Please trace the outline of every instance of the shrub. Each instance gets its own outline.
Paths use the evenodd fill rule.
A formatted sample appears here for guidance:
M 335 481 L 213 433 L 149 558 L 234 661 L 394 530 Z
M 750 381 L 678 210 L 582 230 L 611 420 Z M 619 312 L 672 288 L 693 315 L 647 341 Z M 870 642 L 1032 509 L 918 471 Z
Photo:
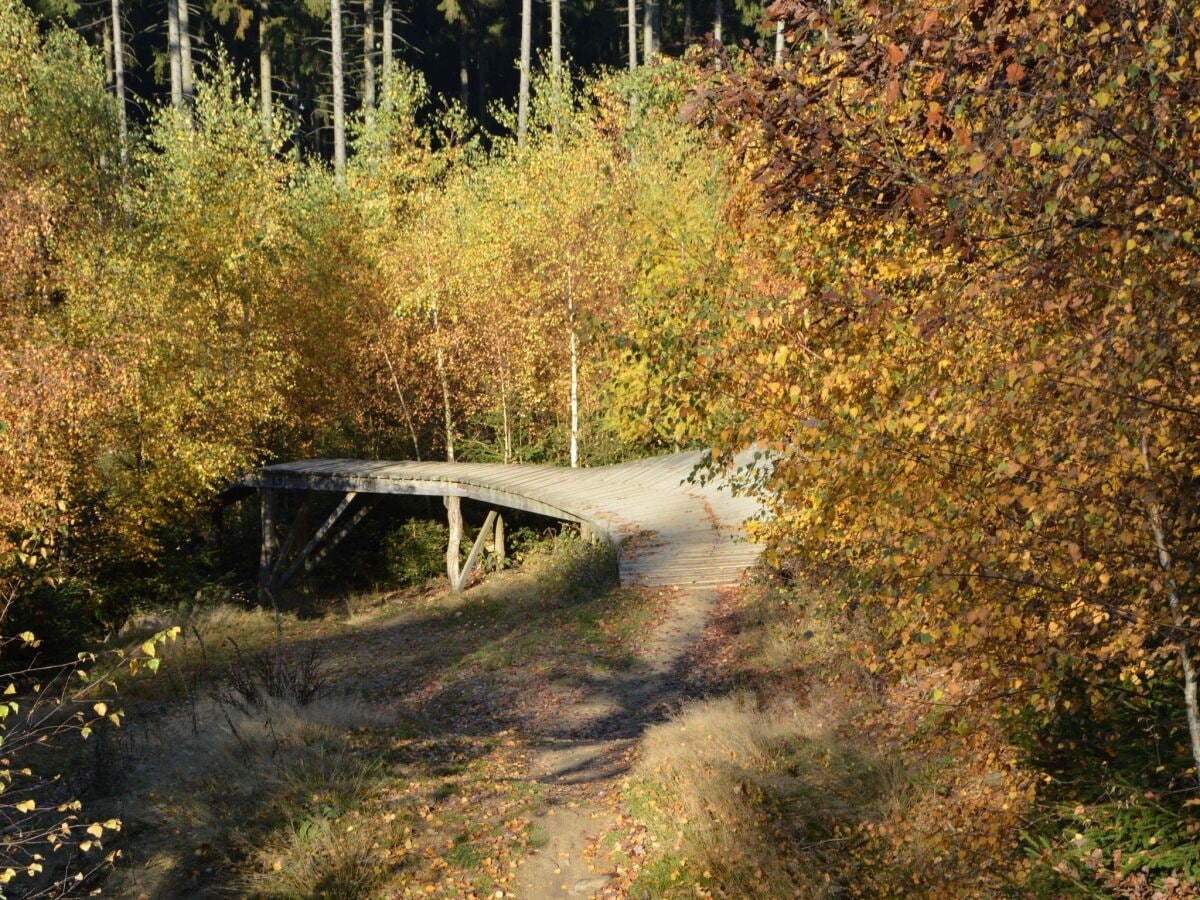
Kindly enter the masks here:
M 426 579 L 439 577 L 445 570 L 445 554 L 448 541 L 448 527 L 442 522 L 420 519 L 410 519 L 391 531 L 385 536 L 383 548 L 384 563 L 387 573 L 394 582 L 403 586 L 422 586 Z

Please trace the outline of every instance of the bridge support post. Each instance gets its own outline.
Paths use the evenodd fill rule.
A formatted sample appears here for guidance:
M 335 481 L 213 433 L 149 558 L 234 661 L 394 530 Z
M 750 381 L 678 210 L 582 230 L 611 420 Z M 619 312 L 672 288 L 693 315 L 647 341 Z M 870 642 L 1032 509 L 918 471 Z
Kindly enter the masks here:
M 492 510 L 488 514 L 486 519 L 476 538 L 466 561 L 457 577 L 451 580 L 451 593 L 460 593 L 465 587 L 470 575 L 489 536 L 493 531 L 493 525 L 498 516 L 496 511 Z
M 260 494 L 261 530 L 262 534 L 261 541 L 258 592 L 259 603 L 267 601 L 273 565 L 278 551 L 278 538 L 275 524 L 277 501 L 277 492 L 270 489 L 261 489 Z
M 494 549 L 496 560 L 496 570 L 501 571 L 506 565 L 505 533 L 503 517 L 497 512 L 495 524 L 494 539 Z

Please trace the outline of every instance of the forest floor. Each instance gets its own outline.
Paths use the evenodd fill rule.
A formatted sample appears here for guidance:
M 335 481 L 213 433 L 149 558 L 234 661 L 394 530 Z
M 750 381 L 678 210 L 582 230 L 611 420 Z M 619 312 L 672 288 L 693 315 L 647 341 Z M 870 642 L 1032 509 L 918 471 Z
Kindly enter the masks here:
M 647 852 L 646 832 L 629 814 L 624 801 L 642 735 L 702 689 L 702 639 L 717 592 L 669 589 L 616 589 L 556 554 L 533 560 L 522 570 L 496 574 L 459 596 L 440 591 L 350 597 L 324 618 L 306 619 L 219 607 L 186 617 L 184 632 L 156 676 L 124 685 L 127 724 L 95 743 L 93 806 L 122 817 L 121 858 L 104 892 L 133 897 L 268 895 L 499 897 L 630 896 Z M 160 616 L 140 623 L 146 631 L 180 620 Z

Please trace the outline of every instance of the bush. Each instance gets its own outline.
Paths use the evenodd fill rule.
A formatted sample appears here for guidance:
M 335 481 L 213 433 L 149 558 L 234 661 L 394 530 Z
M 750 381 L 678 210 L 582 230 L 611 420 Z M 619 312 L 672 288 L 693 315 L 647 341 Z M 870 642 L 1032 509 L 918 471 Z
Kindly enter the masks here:
M 426 579 L 439 577 L 445 570 L 445 554 L 449 536 L 447 526 L 441 522 L 421 519 L 411 519 L 385 535 L 383 550 L 384 563 L 388 576 L 398 585 L 414 587 L 423 585 Z

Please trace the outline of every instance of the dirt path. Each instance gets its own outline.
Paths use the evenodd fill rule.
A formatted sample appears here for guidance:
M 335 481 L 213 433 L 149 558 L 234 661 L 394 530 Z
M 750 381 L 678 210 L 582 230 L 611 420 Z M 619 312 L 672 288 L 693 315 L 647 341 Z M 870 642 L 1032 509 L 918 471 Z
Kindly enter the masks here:
M 591 687 L 584 699 L 563 710 L 557 725 L 544 737 L 546 745 L 532 765 L 531 777 L 544 787 L 545 806 L 533 823 L 534 830 L 545 835 L 545 842 L 517 870 L 518 896 L 529 899 L 604 896 L 613 893 L 617 876 L 616 864 L 601 839 L 616 826 L 616 801 L 621 777 L 628 771 L 638 738 L 647 726 L 666 717 L 683 697 L 686 656 L 703 632 L 718 595 L 714 588 L 676 590 L 667 617 L 656 626 L 642 651 L 639 665 Z

